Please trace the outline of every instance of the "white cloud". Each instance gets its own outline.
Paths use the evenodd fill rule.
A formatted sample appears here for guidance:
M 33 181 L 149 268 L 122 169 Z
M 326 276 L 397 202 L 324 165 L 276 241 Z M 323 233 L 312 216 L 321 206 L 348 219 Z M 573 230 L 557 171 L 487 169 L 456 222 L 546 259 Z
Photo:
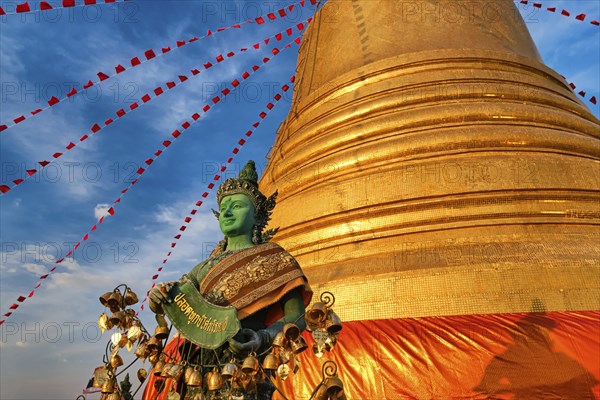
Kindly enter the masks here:
M 44 266 L 39 264 L 31 263 L 26 263 L 22 265 L 22 266 L 25 270 L 34 274 L 35 275 L 40 275 L 44 274 L 47 270 L 48 269 Z
M 101 203 L 103 204 L 97 204 L 94 209 L 94 215 L 97 220 L 103 216 L 109 215 L 108 214 L 108 210 L 110 207 L 110 205 L 105 203 Z

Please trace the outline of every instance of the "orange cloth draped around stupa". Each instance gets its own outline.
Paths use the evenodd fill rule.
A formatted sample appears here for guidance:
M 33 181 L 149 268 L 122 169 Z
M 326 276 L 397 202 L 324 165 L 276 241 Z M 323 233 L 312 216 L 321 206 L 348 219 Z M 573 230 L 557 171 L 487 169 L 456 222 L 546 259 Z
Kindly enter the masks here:
M 364 400 L 429 399 L 558 399 L 591 400 L 600 399 L 600 311 L 587 311 L 458 316 L 376 320 L 345 322 L 336 346 L 320 360 L 309 349 L 300 355 L 300 370 L 280 384 L 289 399 L 306 400 L 321 380 L 321 365 L 326 358 L 335 361 L 348 399 Z M 305 331 L 304 335 L 311 349 L 312 337 Z M 281 396 L 274 395 L 274 399 L 281 400 Z

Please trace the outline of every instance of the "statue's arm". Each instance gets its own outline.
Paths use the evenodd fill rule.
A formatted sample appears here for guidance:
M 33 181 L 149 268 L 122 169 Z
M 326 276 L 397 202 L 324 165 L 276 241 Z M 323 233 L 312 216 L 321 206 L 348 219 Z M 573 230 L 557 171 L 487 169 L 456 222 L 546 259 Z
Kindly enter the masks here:
M 171 281 L 167 282 L 162 282 L 157 285 L 149 291 L 148 295 L 149 301 L 149 306 L 151 310 L 157 314 L 163 314 L 164 312 L 160 304 L 165 303 L 169 301 L 167 294 L 171 289 L 176 282 L 177 281 Z M 198 274 L 201 269 L 206 261 L 195 266 L 191 271 L 184 275 L 191 281 L 192 281 L 195 287 L 199 289 Z
M 307 327 L 304 318 L 305 309 L 303 301 L 301 287 L 291 291 L 283 297 L 279 302 L 284 312 L 284 317 L 267 327 L 256 331 L 249 329 L 242 329 L 241 333 L 244 341 L 230 339 L 230 347 L 236 354 L 253 351 L 257 351 L 261 352 L 267 349 L 272 343 L 276 335 L 283 330 L 283 326 L 287 323 L 295 323 L 302 331 Z

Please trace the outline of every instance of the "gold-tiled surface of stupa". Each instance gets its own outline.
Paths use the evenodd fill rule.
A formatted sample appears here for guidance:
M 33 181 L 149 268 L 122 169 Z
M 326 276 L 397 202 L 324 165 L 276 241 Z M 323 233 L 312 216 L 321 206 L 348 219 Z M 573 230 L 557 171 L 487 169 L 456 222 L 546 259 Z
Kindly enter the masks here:
M 600 123 L 572 92 L 563 78 L 543 63 L 512 0 L 494 2 L 329 0 L 308 28 L 300 50 L 292 109 L 279 131 L 260 185 L 265 194 L 279 189 L 278 203 L 270 227 L 281 226 L 275 240 L 297 257 L 316 292 L 328 290 L 336 294 L 336 311 L 347 320 L 529 311 L 534 298 L 541 300 L 548 310 L 600 310 Z

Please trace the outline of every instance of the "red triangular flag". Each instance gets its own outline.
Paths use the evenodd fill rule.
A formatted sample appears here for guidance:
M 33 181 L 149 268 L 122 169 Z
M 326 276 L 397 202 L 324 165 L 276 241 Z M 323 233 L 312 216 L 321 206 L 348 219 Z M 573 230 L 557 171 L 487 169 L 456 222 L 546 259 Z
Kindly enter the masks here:
M 153 50 L 152 49 L 148 49 L 144 54 L 147 60 L 149 60 L 155 57 L 155 54 Z
M 78 91 L 74 88 L 73 88 L 67 93 L 67 97 L 70 97 L 76 94 L 77 92 Z
M 255 18 L 255 20 L 260 26 L 260 24 L 264 24 L 265 21 L 264 20 L 262 16 Z
M 63 0 L 62 3 L 63 7 L 74 7 L 75 5 L 75 1 L 73 0 Z
M 40 10 L 48 10 L 52 9 L 52 6 L 48 3 L 46 1 L 42 1 L 41 3 L 40 1 Z
M 98 72 L 97 75 L 101 82 L 102 81 L 103 81 L 109 78 L 109 76 L 102 72 Z
M 125 68 L 121 65 L 120 64 L 115 67 L 115 70 L 117 74 L 121 73 L 125 71 Z
M 27 1 L 25 1 L 25 2 L 16 6 L 16 12 L 19 13 L 28 12 L 30 11 L 30 7 Z
M 561 15 L 566 16 L 570 16 L 570 14 L 567 10 L 563 9 L 561 12 Z
M 57 97 L 53 96 L 52 96 L 50 100 L 48 102 L 49 106 L 52 106 L 58 103 L 59 103 L 60 100 Z
M 140 64 L 141 64 L 141 62 L 138 57 L 133 57 L 130 61 L 132 67 L 134 67 Z
M 85 89 L 89 88 L 89 87 L 93 86 L 93 82 L 90 80 L 82 87 Z
M 0 191 L 1 193 L 5 193 L 11 190 L 11 188 L 9 186 L 5 185 L 0 185 Z
M 584 21 L 586 17 L 586 14 L 582 14 L 584 13 L 580 14 L 575 17 L 577 20 Z

